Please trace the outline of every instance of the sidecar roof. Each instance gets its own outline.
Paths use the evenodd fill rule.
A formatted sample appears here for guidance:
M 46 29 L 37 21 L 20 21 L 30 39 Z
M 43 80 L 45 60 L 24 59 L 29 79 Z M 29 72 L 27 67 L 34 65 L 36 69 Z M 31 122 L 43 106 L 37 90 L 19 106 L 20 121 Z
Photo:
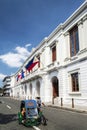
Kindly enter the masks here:
M 21 104 L 23 103 L 25 106 L 25 108 L 37 108 L 37 104 L 36 100 L 33 100 L 29 99 L 31 100 L 23 100 L 22 99 Z

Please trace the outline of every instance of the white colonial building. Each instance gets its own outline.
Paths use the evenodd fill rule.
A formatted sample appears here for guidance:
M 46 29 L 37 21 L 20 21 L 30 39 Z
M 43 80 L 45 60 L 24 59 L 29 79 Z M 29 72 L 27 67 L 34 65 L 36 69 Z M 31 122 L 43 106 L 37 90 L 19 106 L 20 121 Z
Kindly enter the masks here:
M 66 21 L 58 26 L 57 27 L 48 37 L 44 38 L 34 51 L 19 69 L 19 71 L 15 73 L 14 77 L 13 75 L 14 80 L 14 84 L 12 88 L 12 96 L 21 99 L 25 98 L 28 99 L 34 98 L 38 96 L 40 96 L 42 100 L 46 103 L 62 104 L 71 104 L 71 102 L 74 98 L 74 102 L 76 105 L 80 105 L 87 106 L 87 1 L 85 1 Z M 34 57 L 40 61 L 38 64 L 36 64 L 30 72 L 26 71 L 26 67 L 25 67 L 28 63 L 33 57 Z M 20 77 L 17 82 L 17 77 L 21 71 L 22 69 L 25 73 L 24 72 L 24 76 L 21 80 Z
M 3 94 L 9 96 L 10 96 L 11 90 L 10 92 L 11 88 L 11 77 L 10 76 L 6 76 L 3 80 Z

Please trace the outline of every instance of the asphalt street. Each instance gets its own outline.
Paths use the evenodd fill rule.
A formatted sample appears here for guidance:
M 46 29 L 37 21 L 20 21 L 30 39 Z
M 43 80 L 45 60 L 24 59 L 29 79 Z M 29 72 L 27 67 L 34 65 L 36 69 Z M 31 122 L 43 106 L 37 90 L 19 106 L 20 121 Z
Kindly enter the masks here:
M 70 111 L 57 108 L 47 107 L 47 106 L 42 108 L 43 112 L 43 113 L 47 119 L 48 119 L 47 124 L 48 125 L 44 126 L 41 124 L 38 126 L 30 127 L 26 127 L 22 125 L 19 125 L 18 123 L 17 114 L 20 108 L 20 101 L 5 97 L 0 97 L 0 130 L 22 130 L 20 129 L 25 130 L 35 130 L 33 129 L 38 130 L 87 130 L 87 115 L 86 113 L 82 113 Z

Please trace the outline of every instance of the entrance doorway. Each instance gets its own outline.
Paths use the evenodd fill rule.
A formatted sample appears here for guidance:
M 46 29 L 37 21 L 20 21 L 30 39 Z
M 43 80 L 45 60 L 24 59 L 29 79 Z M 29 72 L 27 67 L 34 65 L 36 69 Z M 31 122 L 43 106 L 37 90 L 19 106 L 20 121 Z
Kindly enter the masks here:
M 57 77 L 55 75 L 52 79 L 52 86 L 53 90 L 52 88 L 52 93 L 53 99 L 52 97 L 52 102 L 54 105 L 54 98 L 59 97 L 59 82 Z

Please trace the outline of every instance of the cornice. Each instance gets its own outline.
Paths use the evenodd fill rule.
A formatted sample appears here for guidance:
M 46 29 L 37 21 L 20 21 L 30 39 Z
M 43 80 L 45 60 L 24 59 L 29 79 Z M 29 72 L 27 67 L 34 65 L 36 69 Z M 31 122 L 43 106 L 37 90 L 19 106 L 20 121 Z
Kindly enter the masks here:
M 64 28 L 68 25 L 78 16 L 85 10 L 87 10 L 87 1 L 86 1 L 73 13 L 63 24 Z
M 83 21 L 87 20 L 87 14 L 83 17 Z
M 60 33 L 60 35 L 63 31 L 63 24 L 61 22 L 61 24 L 57 26 L 54 30 L 48 37 L 47 42 L 51 39 L 58 33 Z
M 47 42 L 54 37 L 54 35 L 58 34 L 56 33 L 61 33 L 59 34 L 63 33 L 64 28 L 66 27 L 78 16 L 85 10 L 87 9 L 87 0 L 73 13 L 64 23 L 62 23 L 56 27 L 54 31 L 48 36 L 47 41 Z

